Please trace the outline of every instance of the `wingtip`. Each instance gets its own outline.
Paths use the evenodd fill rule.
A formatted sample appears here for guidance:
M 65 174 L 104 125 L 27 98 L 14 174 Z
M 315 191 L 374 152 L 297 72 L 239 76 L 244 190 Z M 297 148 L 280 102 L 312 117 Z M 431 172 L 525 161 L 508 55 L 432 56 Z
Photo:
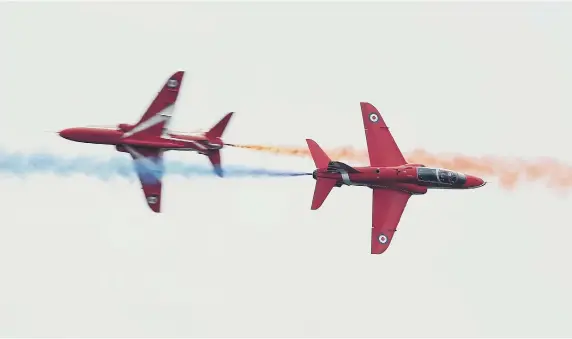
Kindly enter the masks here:
M 372 245 L 370 253 L 373 255 L 380 255 L 384 253 L 388 250 L 389 246 L 390 245 L 386 245 L 380 246 L 377 244 L 373 245 Z
M 231 112 L 227 113 L 223 119 L 227 119 L 229 121 L 226 123 L 230 122 L 231 119 L 235 113 L 236 112 Z
M 369 102 L 368 102 L 362 101 L 364 102 L 360 102 L 360 106 L 363 112 L 364 110 L 368 111 L 373 111 L 379 113 L 379 111 L 374 105 Z
M 221 166 L 214 166 L 214 172 L 217 176 L 222 178 L 224 177 L 224 173 Z
M 307 147 L 310 148 L 314 146 L 315 144 L 316 146 L 316 142 L 312 139 L 306 139 Z
M 180 80 L 184 77 L 185 73 L 185 71 L 184 70 L 180 70 L 175 72 L 174 72 L 170 78 L 174 78 Z

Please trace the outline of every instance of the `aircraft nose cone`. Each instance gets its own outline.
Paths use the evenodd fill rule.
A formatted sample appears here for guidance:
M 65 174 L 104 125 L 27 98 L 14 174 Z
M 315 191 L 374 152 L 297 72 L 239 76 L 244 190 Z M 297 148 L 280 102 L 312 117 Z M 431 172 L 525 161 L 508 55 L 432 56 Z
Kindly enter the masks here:
M 479 178 L 475 176 L 467 175 L 467 177 L 465 185 L 466 188 L 476 188 L 484 186 L 486 184 L 483 179 Z
M 62 137 L 67 139 L 69 135 L 69 129 L 65 129 L 60 131 L 59 132 L 58 134 Z
M 63 138 L 70 140 L 72 140 L 74 139 L 75 129 L 73 128 L 69 128 L 67 129 L 61 130 L 58 134 Z

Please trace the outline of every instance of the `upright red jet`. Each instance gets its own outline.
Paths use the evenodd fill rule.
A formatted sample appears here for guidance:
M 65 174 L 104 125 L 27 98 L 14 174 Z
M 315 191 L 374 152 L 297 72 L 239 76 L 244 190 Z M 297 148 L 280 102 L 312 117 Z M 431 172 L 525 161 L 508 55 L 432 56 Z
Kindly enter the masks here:
M 371 103 L 361 102 L 361 108 L 370 162 L 370 167 L 352 167 L 342 162 L 332 161 L 316 142 L 310 139 L 306 139 L 310 151 L 317 168 L 312 174 L 316 182 L 311 209 L 316 210 L 322 205 L 334 186 L 339 187 L 343 185 L 354 186 L 365 186 L 373 189 L 371 254 L 381 254 L 387 250 L 391 242 L 402 214 L 410 197 L 414 195 L 421 195 L 426 193 L 428 189 L 470 189 L 484 186 L 485 182 L 480 178 L 445 169 L 429 168 L 421 164 L 410 164 L 406 161 L 378 110 Z
M 166 150 L 193 151 L 206 155 L 212 164 L 217 175 L 223 177 L 220 150 L 223 146 L 221 137 L 233 113 L 228 113 L 213 127 L 209 131 L 199 134 L 170 133 L 167 129 L 168 124 L 172 116 L 184 76 L 184 71 L 178 71 L 167 80 L 145 113 L 137 123 L 133 125 L 123 123 L 111 128 L 99 127 L 81 127 L 65 129 L 59 132 L 60 136 L 66 139 L 78 142 L 97 144 L 115 145 L 117 151 L 129 153 L 134 161 L 135 168 L 141 183 L 148 204 L 152 211 L 159 213 L 161 208 L 162 177 L 164 173 L 163 154 Z

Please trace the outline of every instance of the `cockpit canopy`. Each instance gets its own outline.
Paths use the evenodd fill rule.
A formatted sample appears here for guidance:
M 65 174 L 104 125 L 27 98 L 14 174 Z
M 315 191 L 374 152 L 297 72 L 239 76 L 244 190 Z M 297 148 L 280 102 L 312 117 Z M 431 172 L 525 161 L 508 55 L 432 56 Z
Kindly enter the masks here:
M 419 181 L 441 184 L 450 185 L 463 185 L 466 181 L 466 177 L 464 174 L 444 169 L 439 169 L 424 167 L 417 167 L 417 176 Z

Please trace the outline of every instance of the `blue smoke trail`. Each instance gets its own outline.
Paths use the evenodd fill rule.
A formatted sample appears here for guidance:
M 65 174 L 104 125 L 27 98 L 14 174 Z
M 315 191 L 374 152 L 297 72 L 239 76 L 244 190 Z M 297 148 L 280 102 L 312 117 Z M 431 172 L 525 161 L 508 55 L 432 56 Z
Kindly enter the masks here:
M 66 157 L 47 153 L 24 153 L 8 152 L 0 150 L 0 174 L 7 174 L 19 176 L 26 176 L 36 174 L 54 174 L 64 176 L 76 174 L 82 174 L 104 180 L 108 180 L 114 177 L 120 177 L 134 180 L 136 171 L 140 170 L 139 166 L 127 154 L 123 157 L 117 156 L 106 159 L 89 156 Z M 280 171 L 233 165 L 228 165 L 223 167 L 225 177 L 286 177 L 307 175 L 312 173 Z M 164 168 L 166 174 L 186 177 L 203 176 L 215 176 L 212 166 L 165 160 Z M 155 176 L 160 177 L 161 173 Z

